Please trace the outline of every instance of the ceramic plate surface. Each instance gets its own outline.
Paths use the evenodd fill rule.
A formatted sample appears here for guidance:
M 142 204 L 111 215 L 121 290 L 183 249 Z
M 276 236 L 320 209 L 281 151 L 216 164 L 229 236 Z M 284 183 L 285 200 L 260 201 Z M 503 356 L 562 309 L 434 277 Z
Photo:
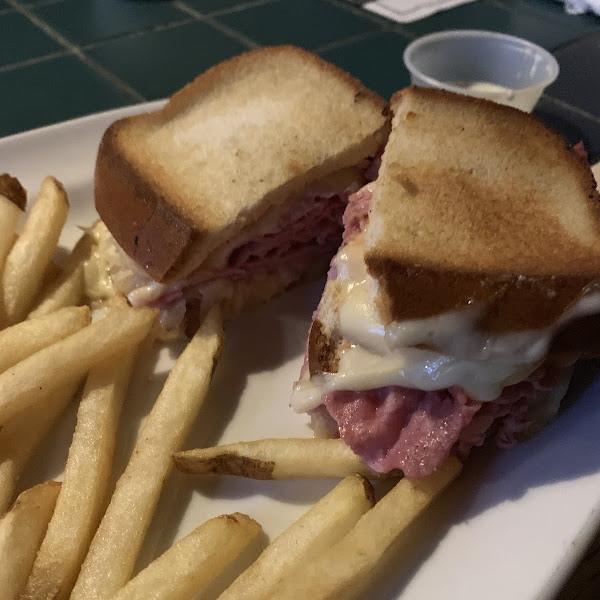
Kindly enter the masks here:
M 536 438 L 507 452 L 475 452 L 457 483 L 393 551 L 367 598 L 422 600 L 444 597 L 465 600 L 539 600 L 552 598 L 589 543 L 600 522 L 600 382 L 596 363 L 586 363 L 577 370 L 570 396 L 577 399 Z M 267 437 L 310 436 L 306 417 L 296 415 L 287 407 L 291 386 L 299 372 L 310 316 L 320 297 L 322 281 L 295 290 L 229 324 L 225 354 L 216 372 L 209 398 L 185 447 L 192 447 Z M 248 513 L 263 525 L 266 535 L 238 562 L 238 568 L 263 546 L 333 487 L 333 481 L 262 482 L 231 478 L 202 479 L 174 473 L 162 498 L 138 565 L 142 566 L 209 517 L 236 511 Z M 72 207 L 62 244 L 70 247 L 79 235 L 78 226 L 90 225 L 97 217 L 93 205 L 93 169 L 98 142 L 105 128 L 116 118 L 157 107 L 159 102 L 94 115 L 0 140 L 0 170 L 18 177 L 33 198 L 45 174 L 52 174 L 65 184 Z M 142 420 L 150 408 L 180 347 L 159 349 L 139 362 L 122 419 L 116 468 L 122 471 Z M 20 483 L 22 489 L 48 478 L 60 478 L 76 419 L 74 406 L 41 449 Z M 227 573 L 206 597 L 214 597 L 227 580 Z

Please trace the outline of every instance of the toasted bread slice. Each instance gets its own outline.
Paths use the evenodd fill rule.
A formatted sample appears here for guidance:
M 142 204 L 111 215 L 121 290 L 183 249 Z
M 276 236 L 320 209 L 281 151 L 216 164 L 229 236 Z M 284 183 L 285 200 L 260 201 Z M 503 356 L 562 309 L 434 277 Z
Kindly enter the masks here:
M 386 321 L 422 318 L 479 304 L 486 308 L 478 326 L 485 330 L 498 332 L 542 328 L 554 322 L 567 308 L 600 280 L 600 201 L 593 176 L 585 161 L 558 136 L 532 117 L 520 111 L 488 102 L 437 90 L 410 87 L 396 94 L 392 99 L 393 129 L 383 156 L 380 174 L 371 204 L 365 258 L 369 271 L 380 282 L 379 309 Z
M 361 161 L 382 147 L 389 131 L 386 102 L 340 69 L 303 50 L 286 46 L 251 51 L 211 68 L 173 96 L 162 110 L 121 120 L 109 127 L 101 142 L 96 165 L 95 188 L 96 208 L 121 247 L 156 280 L 160 281 L 183 277 L 197 267 L 212 251 L 233 238 L 248 225 L 259 219 L 270 207 L 277 206 L 304 189 L 308 184 Z

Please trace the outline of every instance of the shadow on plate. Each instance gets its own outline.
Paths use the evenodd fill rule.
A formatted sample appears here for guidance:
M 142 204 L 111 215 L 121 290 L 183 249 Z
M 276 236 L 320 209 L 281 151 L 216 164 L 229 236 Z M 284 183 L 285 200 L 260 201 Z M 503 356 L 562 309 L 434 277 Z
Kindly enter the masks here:
M 459 485 L 474 490 L 474 496 L 464 518 L 470 518 L 502 502 L 519 500 L 529 489 L 562 481 L 573 480 L 600 472 L 600 438 L 598 431 L 600 424 L 600 361 L 588 360 L 577 364 L 568 394 L 557 417 L 549 423 L 533 438 L 505 451 L 488 446 L 473 451 L 460 478 Z
M 433 552 L 453 524 L 468 520 L 503 502 L 518 500 L 531 488 L 596 473 L 600 470 L 600 401 L 600 362 L 588 361 L 577 368 L 566 404 L 560 415 L 534 438 L 508 451 L 485 448 L 474 451 L 459 479 L 422 519 L 418 520 L 387 554 L 376 583 L 367 596 L 385 600 L 395 599 L 421 565 Z M 309 317 L 319 298 L 321 284 L 300 288 L 248 313 L 228 326 L 225 352 L 215 373 L 209 396 L 186 443 L 185 448 L 213 445 L 218 442 L 235 412 L 250 377 L 255 374 L 266 373 L 301 354 L 305 343 Z M 262 498 L 299 506 L 311 506 L 335 486 L 336 481 L 257 481 L 219 477 L 204 478 L 184 475 L 174 472 L 162 495 L 137 566 L 141 568 L 163 552 L 183 533 L 200 524 L 185 521 L 190 503 L 202 500 L 198 496 L 225 501 L 225 510 L 214 505 L 214 515 L 232 511 L 230 506 L 243 499 L 254 498 L 258 501 Z M 121 423 L 119 445 L 115 468 L 115 479 L 123 470 L 133 447 L 140 425 L 159 393 L 169 372 L 166 366 L 173 361 L 178 349 L 160 350 L 156 347 L 139 361 Z M 264 535 L 239 561 L 250 563 L 267 541 Z M 227 586 L 226 574 L 217 586 Z M 274 397 L 273 402 L 281 402 L 281 398 Z M 299 418 L 290 413 L 290 419 Z

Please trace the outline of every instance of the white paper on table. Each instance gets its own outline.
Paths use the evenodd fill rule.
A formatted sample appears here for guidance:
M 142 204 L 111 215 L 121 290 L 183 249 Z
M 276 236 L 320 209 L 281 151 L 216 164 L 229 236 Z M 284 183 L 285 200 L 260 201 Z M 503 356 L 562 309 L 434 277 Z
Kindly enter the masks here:
M 600 15 L 600 0 L 565 0 L 565 9 L 567 13 L 572 14 L 582 14 L 586 12 L 591 12 L 597 15 Z
M 375 0 L 363 4 L 363 8 L 391 19 L 400 23 L 407 23 L 422 19 L 435 13 L 464 4 L 474 1 L 475 0 Z

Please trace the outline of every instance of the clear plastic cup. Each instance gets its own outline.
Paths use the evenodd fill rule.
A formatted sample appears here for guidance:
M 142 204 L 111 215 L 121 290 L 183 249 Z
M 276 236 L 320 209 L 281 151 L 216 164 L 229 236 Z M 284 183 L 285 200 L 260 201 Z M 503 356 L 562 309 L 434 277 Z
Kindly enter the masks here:
M 468 30 L 451 30 L 424 36 L 408 45 L 404 53 L 404 62 L 410 73 L 412 83 L 419 86 L 440 88 L 472 96 L 484 98 L 529 112 L 533 109 L 545 88 L 557 78 L 560 69 L 556 59 L 544 49 L 528 41 L 509 35 L 486 31 Z

